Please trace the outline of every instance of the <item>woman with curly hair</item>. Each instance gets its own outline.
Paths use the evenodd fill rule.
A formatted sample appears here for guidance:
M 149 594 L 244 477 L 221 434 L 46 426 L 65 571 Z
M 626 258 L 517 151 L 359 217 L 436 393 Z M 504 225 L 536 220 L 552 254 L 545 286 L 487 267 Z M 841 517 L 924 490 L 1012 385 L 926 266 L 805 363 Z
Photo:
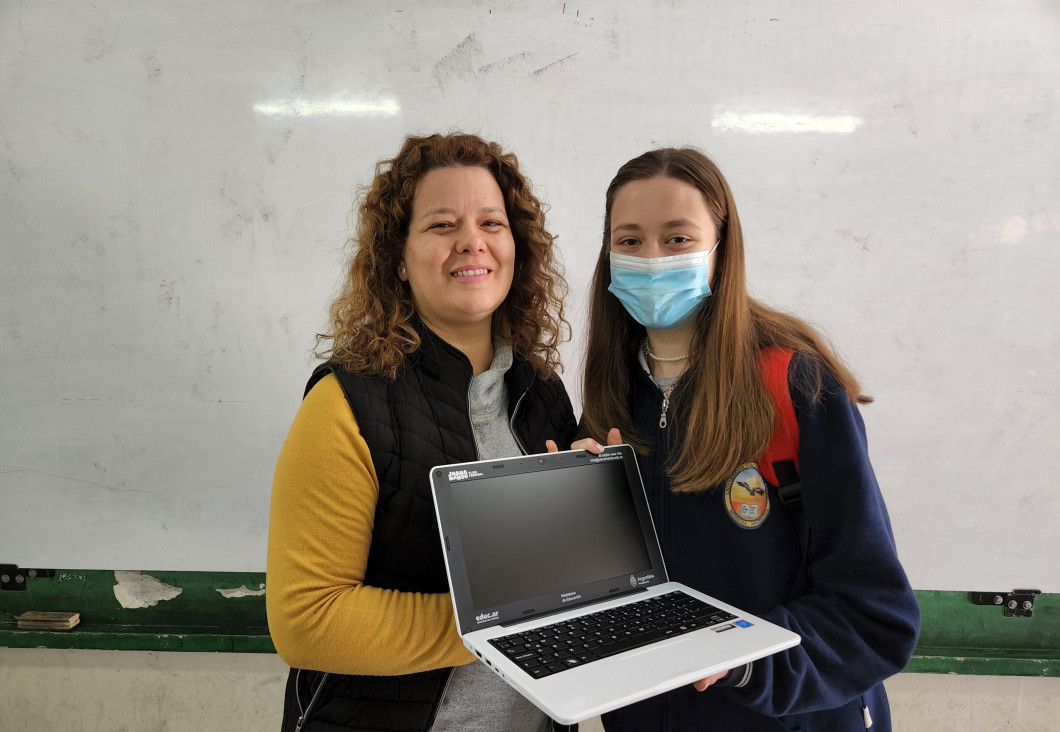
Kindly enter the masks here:
M 560 299 L 567 289 L 559 273 L 543 207 L 519 169 L 517 157 L 474 135 L 408 137 L 396 157 L 378 163 L 373 182 L 360 198 L 353 253 L 341 292 L 330 308 L 330 329 L 318 337 L 318 356 L 328 360 L 314 371 L 278 461 L 273 487 L 268 548 L 267 618 L 277 651 L 292 667 L 285 697 L 283 730 L 548 730 L 549 719 L 500 680 L 464 648 L 456 630 L 428 476 L 433 465 L 545 451 L 547 440 L 569 445 L 576 428 L 570 401 L 557 375 L 557 347 L 567 328 Z

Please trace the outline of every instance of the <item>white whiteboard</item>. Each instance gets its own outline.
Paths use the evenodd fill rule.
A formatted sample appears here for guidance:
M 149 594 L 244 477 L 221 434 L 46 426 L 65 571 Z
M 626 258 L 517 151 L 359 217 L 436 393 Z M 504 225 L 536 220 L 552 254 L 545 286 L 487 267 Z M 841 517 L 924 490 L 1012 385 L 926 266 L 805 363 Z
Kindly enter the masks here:
M 604 187 L 622 161 L 659 144 L 695 144 L 716 157 L 735 190 L 748 241 L 749 279 L 757 296 L 816 322 L 833 338 L 877 402 L 865 410 L 872 456 L 891 511 L 901 555 L 917 588 L 999 590 L 1025 586 L 1060 592 L 1060 491 L 1052 483 L 1060 468 L 1060 7 L 1053 0 L 843 2 L 453 2 L 0 2 L 0 555 L 0 561 L 29 567 L 244 571 L 263 570 L 272 469 L 313 361 L 310 352 L 338 280 L 355 186 L 369 181 L 375 161 L 395 153 L 404 135 L 459 128 L 499 140 L 516 152 L 551 210 L 571 285 L 568 314 L 577 338 L 566 348 L 567 380 L 576 402 L 586 284 L 599 245 Z

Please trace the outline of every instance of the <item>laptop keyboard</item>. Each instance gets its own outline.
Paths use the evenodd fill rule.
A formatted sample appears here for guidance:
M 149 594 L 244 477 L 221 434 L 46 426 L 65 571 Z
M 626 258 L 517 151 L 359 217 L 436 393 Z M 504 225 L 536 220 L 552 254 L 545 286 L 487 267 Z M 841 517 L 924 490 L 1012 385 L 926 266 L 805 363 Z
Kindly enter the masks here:
M 664 639 L 733 620 L 736 616 L 679 591 L 669 593 L 551 625 L 489 640 L 491 644 L 534 678 L 540 678 Z

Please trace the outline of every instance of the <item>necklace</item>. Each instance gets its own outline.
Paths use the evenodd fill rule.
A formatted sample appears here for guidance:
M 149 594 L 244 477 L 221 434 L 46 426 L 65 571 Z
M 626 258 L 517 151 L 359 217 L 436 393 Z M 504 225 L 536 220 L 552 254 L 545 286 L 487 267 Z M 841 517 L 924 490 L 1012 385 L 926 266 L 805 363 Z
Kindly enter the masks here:
M 654 354 L 650 346 L 649 342 L 645 339 L 644 352 L 647 357 L 658 362 L 678 362 L 689 358 L 690 354 L 688 353 L 679 356 L 669 357 L 661 357 Z
M 658 425 L 660 429 L 665 429 L 668 423 L 668 419 L 667 415 L 670 403 L 670 399 L 674 389 L 674 383 L 671 383 L 663 392 L 663 398 L 660 416 Z M 643 352 L 647 357 L 659 362 L 676 362 L 688 359 L 690 354 L 672 357 L 661 357 L 657 356 L 652 352 L 649 341 L 645 337 L 643 345 Z

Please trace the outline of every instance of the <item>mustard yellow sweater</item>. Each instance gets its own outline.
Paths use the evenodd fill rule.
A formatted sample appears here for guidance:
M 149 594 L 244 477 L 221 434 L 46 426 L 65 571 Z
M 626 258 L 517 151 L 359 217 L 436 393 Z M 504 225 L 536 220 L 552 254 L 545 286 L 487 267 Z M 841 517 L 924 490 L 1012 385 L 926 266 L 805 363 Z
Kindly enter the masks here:
M 398 675 L 469 663 L 475 658 L 465 649 L 456 631 L 450 594 L 409 593 L 383 589 L 363 584 L 378 494 L 378 482 L 368 449 L 336 377 L 329 373 L 310 392 L 301 405 L 280 454 L 274 476 L 269 525 L 266 599 L 270 632 L 279 655 L 292 667 L 359 675 Z

